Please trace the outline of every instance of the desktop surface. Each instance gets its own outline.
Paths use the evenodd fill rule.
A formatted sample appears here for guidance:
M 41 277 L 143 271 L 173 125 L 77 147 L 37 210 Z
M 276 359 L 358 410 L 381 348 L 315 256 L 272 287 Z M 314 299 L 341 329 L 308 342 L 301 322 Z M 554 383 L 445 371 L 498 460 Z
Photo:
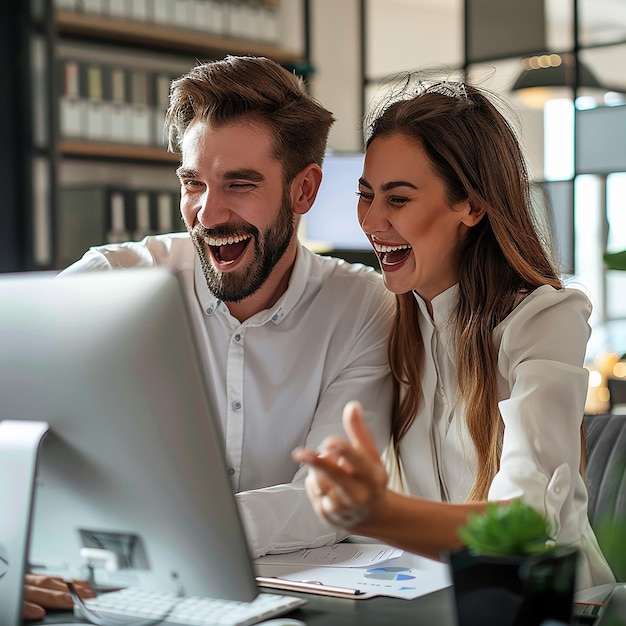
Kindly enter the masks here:
M 280 593 L 304 598 L 308 601 L 304 606 L 284 615 L 302 621 L 308 626 L 378 626 L 386 624 L 397 626 L 414 626 L 418 625 L 455 626 L 454 601 L 452 588 L 446 588 L 412 600 L 406 600 L 380 596 L 362 600 L 358 600 L 282 591 Z M 31 626 L 40 626 L 85 623 L 73 617 L 72 613 L 61 612 L 50 614 L 45 620 L 25 623 Z M 570 626 L 579 626 L 590 624 L 590 620 L 574 615 Z
M 415 626 L 419 624 L 443 626 L 454 626 L 453 597 L 450 589 L 446 589 L 412 600 L 383 597 L 377 597 L 364 600 L 358 600 L 285 592 L 280 594 L 300 596 L 306 599 L 308 604 L 283 616 L 301 620 L 308 626 L 380 626 L 386 624 L 397 626 Z M 25 623 L 35 626 L 85 623 L 73 617 L 71 613 L 56 613 L 48 616 L 45 620 Z

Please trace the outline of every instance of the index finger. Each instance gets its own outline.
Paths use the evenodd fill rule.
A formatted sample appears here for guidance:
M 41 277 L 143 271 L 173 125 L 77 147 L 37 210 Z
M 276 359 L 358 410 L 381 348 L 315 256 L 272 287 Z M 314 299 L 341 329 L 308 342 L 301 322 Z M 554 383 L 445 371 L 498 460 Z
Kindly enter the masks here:
M 25 581 L 27 585 L 53 591 L 67 592 L 68 590 L 64 580 L 60 577 L 27 573 L 25 576 Z

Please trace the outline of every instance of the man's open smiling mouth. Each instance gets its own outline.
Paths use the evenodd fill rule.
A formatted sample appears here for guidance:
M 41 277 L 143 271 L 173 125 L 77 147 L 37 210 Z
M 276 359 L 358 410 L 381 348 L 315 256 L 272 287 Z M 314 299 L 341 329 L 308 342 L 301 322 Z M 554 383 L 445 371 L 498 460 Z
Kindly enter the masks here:
M 204 236 L 204 243 L 208 246 L 212 256 L 219 265 L 226 266 L 233 263 L 243 255 L 252 238 L 252 235 L 237 235 L 225 237 L 220 237 Z

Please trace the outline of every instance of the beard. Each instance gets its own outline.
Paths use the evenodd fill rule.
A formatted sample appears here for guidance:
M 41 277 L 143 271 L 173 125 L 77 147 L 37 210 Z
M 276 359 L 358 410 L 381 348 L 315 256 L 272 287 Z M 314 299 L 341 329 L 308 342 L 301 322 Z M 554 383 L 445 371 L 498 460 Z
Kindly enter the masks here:
M 285 189 L 275 220 L 262 233 L 255 227 L 249 224 L 232 228 L 226 225 L 207 230 L 199 224 L 188 230 L 199 258 L 207 285 L 212 294 L 223 302 L 239 302 L 257 292 L 268 279 L 279 260 L 283 257 L 295 232 L 295 224 L 288 189 Z M 249 245 L 254 246 L 254 260 L 252 266 L 239 268 L 231 272 L 222 272 L 215 267 L 207 250 L 204 240 L 205 236 L 221 237 L 236 236 L 251 235 Z

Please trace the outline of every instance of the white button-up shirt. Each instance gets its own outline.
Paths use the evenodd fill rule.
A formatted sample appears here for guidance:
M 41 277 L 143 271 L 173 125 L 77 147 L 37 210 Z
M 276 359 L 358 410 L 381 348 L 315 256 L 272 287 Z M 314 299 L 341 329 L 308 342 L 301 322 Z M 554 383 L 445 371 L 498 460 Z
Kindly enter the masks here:
M 228 467 L 254 557 L 270 551 L 283 551 L 331 543 L 343 537 L 320 522 L 312 509 L 303 487 L 306 468 L 300 468 L 291 460 L 291 451 L 298 446 L 317 447 L 326 436 L 342 432 L 341 413 L 346 402 L 357 398 L 364 406 L 366 418 L 382 451 L 389 438 L 392 389 L 387 359 L 388 337 L 395 304 L 392 295 L 385 289 L 379 274 L 372 269 L 313 254 L 300 245 L 287 291 L 271 309 L 265 310 L 240 323 L 208 289 L 195 251 L 187 233 L 148 237 L 142 241 L 93 248 L 65 272 L 145 266 L 170 266 L 182 273 L 195 328 L 209 377 L 208 384 L 224 437 Z
M 520 497 L 546 515 L 553 525 L 557 543 L 577 545 L 582 549 L 578 584 L 581 588 L 612 581 L 613 577 L 599 548 L 587 517 L 587 489 L 579 472 L 580 456 L 580 430 L 586 397 L 588 371 L 582 367 L 590 331 L 587 321 L 592 307 L 583 292 L 573 289 L 558 290 L 543 285 L 526 297 L 493 331 L 499 374 L 499 408 L 505 427 L 500 469 L 493 481 L 489 493 L 489 500 L 505 500 Z M 432 318 L 422 298 L 416 296 L 419 307 L 419 324 L 425 347 L 424 370 L 422 380 L 423 399 L 414 422 L 400 444 L 405 489 L 409 493 L 430 499 L 456 503 L 465 501 L 473 484 L 476 471 L 475 451 L 464 421 L 464 408 L 457 398 L 456 344 L 454 318 L 458 289 L 457 284 L 432 300 Z

